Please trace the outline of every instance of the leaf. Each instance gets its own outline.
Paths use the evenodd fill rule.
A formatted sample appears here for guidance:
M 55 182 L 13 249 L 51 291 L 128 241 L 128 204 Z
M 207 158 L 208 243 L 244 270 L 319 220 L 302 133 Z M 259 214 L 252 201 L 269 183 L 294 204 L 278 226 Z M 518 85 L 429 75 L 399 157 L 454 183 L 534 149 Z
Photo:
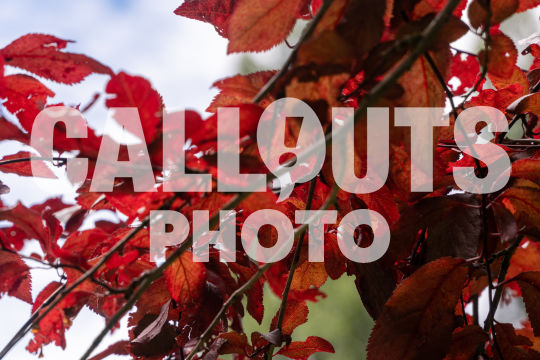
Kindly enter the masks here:
M 428 358 L 433 360 L 442 359 L 450 347 L 452 331 L 454 327 L 454 311 L 467 277 L 468 270 L 462 259 L 442 258 L 427 264 L 422 267 L 401 283 L 386 304 L 384 310 L 377 320 L 370 336 L 368 347 L 368 360 L 397 359 L 403 360 Z
M 56 179 L 57 178 L 51 170 L 47 166 L 44 161 L 38 160 L 31 160 L 34 162 L 34 166 L 32 169 L 31 161 L 23 161 L 0 165 L 0 171 L 6 173 L 12 173 L 17 174 L 21 176 L 34 177 L 32 176 L 39 177 Z M 15 154 L 6 156 L 1 159 L 0 158 L 0 162 L 8 161 L 9 160 L 24 159 L 32 157 L 31 153 L 25 151 L 21 151 Z
M 304 0 L 239 0 L 235 7 L 234 11 L 229 20 L 228 31 L 229 44 L 227 49 L 228 53 L 251 51 L 256 52 L 267 50 L 282 42 L 291 31 L 304 4 Z
M 521 335 L 517 335 L 512 324 L 497 323 L 494 327 L 494 329 L 502 355 L 502 359 L 499 355 L 497 351 L 494 351 L 495 359 L 500 360 L 507 359 L 532 360 L 540 359 L 540 354 L 529 348 L 532 346 L 532 342 L 526 337 Z
M 242 333 L 241 334 L 237 332 L 232 331 L 227 333 L 223 333 L 219 335 L 219 338 L 226 340 L 226 344 L 225 342 L 220 349 L 220 354 L 231 354 L 235 353 L 240 354 L 245 354 L 245 349 L 249 347 L 249 346 L 246 334 Z
M 442 52 L 440 53 L 448 53 L 448 44 L 454 42 L 466 34 L 469 28 L 459 17 L 451 16 L 445 23 L 441 29 L 436 35 L 431 44 L 430 49 L 434 51 L 437 50 Z M 397 36 L 398 39 L 405 39 L 407 36 L 416 35 L 425 30 L 433 20 L 436 14 L 434 13 L 430 13 L 418 20 L 408 22 L 399 29 Z
M 518 232 L 516 221 L 513 215 L 504 206 L 497 202 L 493 202 L 491 207 L 492 207 L 495 224 L 500 235 L 501 243 L 507 243 L 515 239 Z
M 512 163 L 511 177 L 514 177 L 526 179 L 536 183 L 536 185 L 540 186 L 540 160 L 534 159 L 521 159 Z
M 324 262 L 312 262 L 305 260 L 301 265 L 297 267 L 294 273 L 291 285 L 291 291 L 304 291 L 309 289 L 313 286 L 317 288 L 321 287 L 325 282 L 328 276 L 325 270 Z
M 19 255 L 6 251 L 0 251 L 0 295 L 5 292 L 10 296 L 16 297 L 28 303 L 32 304 L 31 287 L 31 277 L 29 268 L 20 257 Z
M 536 116 L 540 116 L 540 93 L 532 93 L 534 94 L 529 94 L 521 97 L 517 99 L 512 103 L 508 106 L 507 111 L 512 114 L 521 114 L 532 113 L 536 115 Z
M 515 84 L 505 88 L 497 90 L 491 89 L 487 89 L 480 91 L 478 95 L 474 97 L 468 102 L 467 107 L 476 106 L 491 106 L 500 110 L 504 112 L 511 103 L 518 97 L 522 95 L 523 91 L 523 87 L 519 84 Z
M 56 246 L 56 237 L 55 230 L 52 226 L 46 226 L 44 221 L 43 221 L 41 213 L 33 209 L 26 207 L 19 202 L 15 207 L 7 208 L 0 208 L 0 220 L 6 220 L 11 222 L 18 228 L 23 231 L 26 235 L 25 239 L 35 239 L 39 241 L 43 251 L 46 255 L 51 255 L 53 250 Z
M 150 358 L 155 357 L 160 358 L 169 353 L 173 348 L 176 343 L 175 341 L 176 331 L 174 327 L 166 321 L 167 319 L 168 311 L 165 312 L 164 308 L 168 308 L 169 302 L 161 308 L 164 313 L 161 312 L 159 316 L 152 314 L 146 314 L 137 324 L 132 333 L 135 338 L 143 341 L 136 341 L 132 340 L 130 344 L 130 352 L 137 357 L 146 357 Z M 143 334 L 141 339 L 138 338 Z
M 337 25 L 336 30 L 343 39 L 350 43 L 356 56 L 360 58 L 380 42 L 382 36 L 384 31 L 384 18 L 388 1 L 372 0 L 350 0 L 347 3 L 343 16 Z M 357 35 L 362 34 L 362 36 Z
M 285 309 L 284 317 L 283 318 L 282 333 L 286 335 L 291 335 L 295 328 L 302 324 L 306 322 L 309 311 L 308 307 L 304 301 L 299 301 L 291 299 L 288 299 Z M 273 330 L 276 328 L 279 311 L 278 311 L 272 320 L 270 328 Z
M 477 80 L 480 70 L 479 64 L 477 58 L 466 54 L 464 58 L 459 52 L 452 57 L 450 68 L 450 74 L 449 78 L 457 77 L 461 82 L 459 86 L 453 88 L 453 93 L 456 95 L 461 95 L 465 94 L 468 90 L 474 86 Z
M 445 96 L 442 88 L 436 75 L 424 57 L 420 57 L 404 75 L 402 76 L 398 82 L 404 90 L 404 94 L 399 100 L 399 105 L 414 107 L 444 107 L 445 101 Z M 435 56 L 433 59 L 439 69 L 444 75 L 449 67 L 449 52 L 431 54 Z
M 455 332 L 452 336 L 452 343 L 450 351 L 444 359 L 445 360 L 468 360 L 474 357 L 478 348 L 479 344 L 485 343 L 489 339 L 488 335 L 484 332 L 480 326 L 476 325 L 469 325 Z
M 238 0 L 187 0 L 173 12 L 178 15 L 212 24 L 220 35 L 226 37 L 228 36 L 228 25 L 230 16 Z
M 507 277 L 512 278 L 517 276 L 523 272 L 536 271 L 540 271 L 540 243 L 531 241 L 525 241 L 526 247 L 521 246 L 516 249 L 514 255 L 511 259 L 510 265 Z
M 220 352 L 221 347 L 228 341 L 222 338 L 218 337 L 213 341 L 205 355 L 203 356 L 202 360 L 217 360 Z
M 190 252 L 184 252 L 179 258 L 175 259 L 173 263 L 166 269 L 165 276 L 167 283 L 167 288 L 175 302 L 182 308 L 189 304 L 196 304 L 205 284 L 206 271 L 203 263 L 192 261 L 193 254 Z
M 87 76 L 92 73 L 98 73 L 112 75 L 112 70 L 108 67 L 85 55 L 64 52 L 60 51 L 65 48 L 67 43 L 72 41 L 63 40 L 51 35 L 39 34 L 27 34 L 14 41 L 2 49 L 0 53 L 4 58 L 7 65 L 18 67 L 31 72 L 41 77 L 51 80 L 67 84 L 72 84 L 80 82 Z
M 421 18 L 425 16 L 430 13 L 436 13 L 441 11 L 448 2 L 448 0 L 421 0 L 415 5 L 413 13 L 413 18 L 416 19 Z M 462 16 L 462 11 L 466 8 L 467 2 L 466 0 L 462 0 L 456 7 L 453 13 L 453 15 L 459 18 Z
M 400 217 L 398 209 L 396 204 L 393 199 L 393 195 L 388 186 L 385 185 L 376 191 L 368 194 L 361 194 L 355 195 L 358 197 L 366 204 L 367 208 L 379 212 L 385 218 L 389 225 L 394 224 Z
M 540 187 L 527 180 L 521 179 L 521 181 L 504 191 L 499 197 L 502 202 L 514 215 L 520 225 L 529 225 L 533 227 L 538 227 L 540 223 Z
M 141 77 L 128 75 L 124 72 L 121 72 L 110 79 L 106 87 L 106 93 L 114 96 L 106 100 L 106 107 L 136 107 L 138 110 L 143 131 L 145 138 L 147 144 L 151 143 L 157 133 L 158 126 L 161 122 L 162 110 L 163 106 L 161 97 L 157 91 L 153 89 L 149 81 Z
M 337 100 L 342 86 L 346 82 L 350 75 L 344 73 L 327 76 L 321 76 L 316 79 L 316 81 L 303 81 L 295 77 L 286 87 L 286 94 L 288 97 L 292 97 L 300 99 L 304 101 L 310 101 L 314 102 L 324 100 L 328 103 L 329 106 L 338 106 L 342 104 Z
M 536 336 L 540 336 L 540 308 L 538 305 L 540 302 L 540 271 L 531 271 L 529 272 L 524 272 L 518 275 L 515 279 L 521 289 L 523 300 L 524 300 L 529 319 L 533 328 L 534 334 Z
M 473 0 L 469 6 L 468 13 L 471 26 L 477 29 L 481 26 L 485 25 L 488 17 L 488 10 L 486 4 L 490 4 L 491 13 L 490 22 L 490 26 L 496 25 L 498 24 L 515 13 L 519 5 L 520 0 L 492 0 L 487 3 L 481 0 Z
M 292 342 L 286 347 L 281 348 L 277 353 L 277 354 L 285 356 L 292 359 L 301 360 L 307 360 L 309 356 L 315 353 L 320 352 L 326 352 L 333 353 L 335 352 L 333 346 L 329 342 L 322 338 L 315 336 L 309 336 L 305 341 L 301 342 L 298 341 Z
M 489 78 L 495 88 L 500 89 L 510 86 L 514 84 L 519 84 L 522 88 L 522 95 L 527 93 L 527 89 L 529 88 L 529 83 L 526 76 L 524 71 L 515 64 L 511 69 L 511 75 L 502 77 L 497 76 L 496 74 L 492 72 L 489 74 Z
M 220 107 L 250 103 L 257 94 L 260 89 L 265 85 L 276 72 L 274 71 L 261 71 L 245 75 L 238 75 L 217 81 L 212 86 L 220 90 L 219 94 L 215 96 L 212 102 L 206 111 L 214 113 L 217 112 L 217 108 Z M 273 97 L 269 96 L 261 102 L 259 104 L 264 108 L 273 101 Z
M 366 310 L 372 318 L 377 320 L 384 308 L 384 304 L 388 301 L 396 287 L 396 281 L 393 269 L 385 266 L 383 260 L 365 264 L 357 263 L 349 267 L 348 271 L 353 272 L 356 276 L 355 283 L 357 290 L 360 295 L 363 304 Z
M 55 94 L 43 84 L 31 76 L 18 74 L 16 75 L 10 75 L 5 77 L 5 89 L 0 96 L 8 100 L 3 104 L 8 111 L 16 115 L 21 125 L 26 131 L 30 132 L 35 118 L 40 111 L 44 109 L 47 102 L 47 97 L 53 97 Z
M 296 59 L 295 60 L 296 64 L 303 65 L 315 64 L 326 67 L 330 64 L 335 65 L 341 65 L 346 68 L 352 64 L 355 59 L 354 47 L 350 42 L 345 39 L 335 31 L 328 30 L 313 36 L 301 44 L 298 50 Z
M 128 355 L 130 354 L 129 349 L 129 341 L 125 340 L 121 340 L 109 345 L 109 347 L 103 351 L 88 360 L 100 360 L 104 359 L 110 355 Z
M 478 248 L 478 242 L 480 237 L 481 223 L 480 210 L 475 206 L 479 203 L 474 197 L 463 195 L 452 195 L 450 196 L 425 198 L 414 205 L 406 209 L 398 222 L 391 227 L 392 239 L 389 250 L 389 254 L 401 259 L 410 255 L 418 235 L 423 229 L 427 230 L 427 238 L 425 244 L 426 249 L 425 260 L 430 261 L 445 256 L 469 258 L 476 256 Z
M 324 236 L 324 260 L 325 270 L 329 277 L 333 280 L 340 278 L 342 274 L 346 271 L 346 259 L 339 248 L 337 240 L 337 235 L 334 233 L 326 233 Z
M 54 343 L 64 349 L 66 345 L 65 332 L 71 326 L 73 318 L 77 315 L 84 304 L 86 304 L 91 294 L 90 292 L 82 290 L 75 290 L 68 294 L 59 304 L 40 320 L 39 325 L 33 329 L 34 338 L 30 342 L 26 348 L 29 352 L 36 353 L 42 351 L 43 345 Z M 61 284 L 53 281 L 46 286 L 38 295 L 33 307 L 33 313 L 56 291 Z
M 533 8 L 540 5 L 540 0 L 519 0 L 519 6 L 517 10 L 516 9 L 516 13 L 519 13 Z
M 0 141 L 5 140 L 13 140 L 18 141 L 24 144 L 28 144 L 30 139 L 28 135 L 20 130 L 17 126 L 5 119 L 0 116 Z M 2 92 L 0 89 L 0 95 Z
M 498 29 L 491 29 L 490 32 L 491 40 L 488 59 L 488 75 L 493 75 L 499 78 L 506 78 L 511 77 L 514 70 L 514 65 L 516 64 L 518 55 L 516 48 L 512 40 Z M 479 59 L 485 59 L 484 51 L 479 52 Z
M 153 322 L 151 323 L 138 334 L 136 338 L 132 340 L 132 342 L 144 344 L 151 342 L 155 338 L 162 332 L 164 325 L 166 325 L 168 317 L 170 304 L 170 299 L 162 307 L 159 314 Z
M 249 314 L 261 325 L 264 315 L 263 292 L 264 281 L 259 278 L 246 293 L 247 301 L 247 309 Z M 239 284 L 245 284 L 257 271 L 254 266 L 243 266 L 237 263 L 229 263 L 229 268 L 239 277 Z

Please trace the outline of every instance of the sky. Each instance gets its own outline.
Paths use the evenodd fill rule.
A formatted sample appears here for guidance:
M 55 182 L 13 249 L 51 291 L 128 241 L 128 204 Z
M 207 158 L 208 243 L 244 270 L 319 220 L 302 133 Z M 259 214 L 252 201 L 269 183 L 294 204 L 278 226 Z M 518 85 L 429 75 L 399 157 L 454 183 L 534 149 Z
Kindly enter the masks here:
M 168 109 L 193 109 L 203 112 L 217 91 L 210 87 L 216 80 L 237 74 L 244 60 L 244 55 L 226 55 L 226 40 L 218 35 L 210 25 L 176 16 L 173 12 L 183 0 L 98 0 L 84 1 L 62 0 L 0 0 L 0 48 L 23 35 L 32 32 L 50 34 L 77 42 L 68 45 L 68 51 L 83 53 L 100 61 L 116 71 L 122 70 L 134 75 L 141 75 L 150 80 L 156 90 L 161 94 Z M 46 346 L 44 354 L 45 359 L 77 359 L 85 350 L 89 343 L 104 325 L 104 320 L 85 308 L 66 333 L 67 347 L 65 351 L 55 346 Z M 71 193 L 65 181 L 22 179 L 14 175 L 2 175 L 2 181 L 11 187 L 11 193 L 1 199 L 11 205 L 20 200 L 28 206 L 50 196 L 63 195 L 68 202 Z M 101 75 L 92 75 L 79 85 L 69 86 L 44 81 L 57 95 L 53 101 L 63 102 L 69 105 L 86 104 L 95 93 L 104 89 L 108 77 Z M 0 301 L 0 348 L 4 345 L 30 315 L 30 305 L 4 296 Z M 514 39 L 519 40 L 532 34 L 524 29 L 539 31 L 538 11 L 518 17 L 513 25 L 506 25 Z M 284 61 L 288 50 L 282 46 L 269 52 L 252 56 L 252 60 L 262 69 L 276 69 Z M 33 271 L 33 297 L 50 281 L 58 278 L 54 272 Z M 104 124 L 106 114 L 102 98 L 87 115 L 87 120 L 98 129 Z M 6 360 L 19 360 L 36 358 L 23 350 L 29 339 L 28 335 L 7 355 Z M 9 142 L 0 143 L 0 156 L 15 153 L 16 146 Z M 125 326 L 105 341 L 100 350 L 112 342 L 126 337 Z M 474 49 L 476 40 L 470 36 L 455 45 L 465 49 Z M 508 316 L 519 316 L 515 309 Z M 12 73 L 21 71 L 7 70 Z

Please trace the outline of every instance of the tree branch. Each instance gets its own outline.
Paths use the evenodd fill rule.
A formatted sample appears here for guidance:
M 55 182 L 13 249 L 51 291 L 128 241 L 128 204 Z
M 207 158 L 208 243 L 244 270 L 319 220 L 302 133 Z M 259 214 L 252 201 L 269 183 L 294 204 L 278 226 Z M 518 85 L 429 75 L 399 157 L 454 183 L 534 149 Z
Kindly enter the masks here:
M 282 295 L 282 299 L 279 310 L 277 323 L 276 328 L 281 333 L 282 327 L 288 296 L 294 275 L 296 268 L 297 268 L 303 243 L 305 236 L 306 232 L 305 230 L 300 234 L 291 265 L 286 283 Z M 315 177 L 310 184 L 305 210 L 311 210 L 312 202 L 316 185 L 317 177 Z M 271 360 L 275 346 L 271 344 L 268 350 L 267 357 L 268 360 Z

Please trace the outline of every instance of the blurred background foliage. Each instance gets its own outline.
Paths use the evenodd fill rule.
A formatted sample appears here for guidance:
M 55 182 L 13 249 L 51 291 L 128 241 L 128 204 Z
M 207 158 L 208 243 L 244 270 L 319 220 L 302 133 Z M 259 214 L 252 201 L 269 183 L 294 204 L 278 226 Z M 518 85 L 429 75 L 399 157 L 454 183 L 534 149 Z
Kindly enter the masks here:
M 293 334 L 293 341 L 303 341 L 309 336 L 319 336 L 331 342 L 335 350 L 335 354 L 323 353 L 314 354 L 310 359 L 315 360 L 323 360 L 332 359 L 349 360 L 366 359 L 365 351 L 371 329 L 374 323 L 366 311 L 357 292 L 353 277 L 344 275 L 336 281 L 328 280 L 320 290 L 328 296 L 316 302 L 308 302 L 309 309 L 308 322 L 298 327 Z M 244 319 L 244 325 L 247 335 L 254 331 L 266 333 L 270 327 L 270 322 L 279 309 L 280 299 L 265 285 L 264 296 L 265 316 L 261 326 L 248 314 Z M 276 355 L 275 359 L 282 360 L 287 358 Z

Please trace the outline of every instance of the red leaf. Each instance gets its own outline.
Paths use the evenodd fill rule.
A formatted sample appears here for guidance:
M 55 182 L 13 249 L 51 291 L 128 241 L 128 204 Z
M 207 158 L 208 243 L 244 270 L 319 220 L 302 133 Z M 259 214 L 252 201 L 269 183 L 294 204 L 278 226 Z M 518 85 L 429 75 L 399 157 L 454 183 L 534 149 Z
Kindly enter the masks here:
M 5 292 L 10 296 L 16 297 L 28 303 L 32 304 L 31 287 L 31 280 L 30 269 L 22 260 L 19 255 L 5 251 L 0 251 L 0 295 Z
M 178 304 L 181 308 L 189 304 L 196 304 L 202 292 L 205 282 L 206 274 L 206 270 L 203 263 L 193 261 L 191 252 L 185 252 L 170 265 L 165 272 L 165 277 L 167 281 L 167 287 L 172 297 Z
M 238 75 L 220 80 L 215 82 L 212 86 L 217 88 L 221 91 L 213 100 L 209 107 L 205 110 L 208 112 L 217 112 L 217 108 L 220 107 L 250 103 L 257 94 L 260 89 L 266 84 L 275 73 L 275 71 L 262 71 L 245 75 Z M 271 97 L 259 103 L 264 108 L 273 100 Z
M 345 272 L 346 268 L 346 259 L 339 247 L 337 240 L 337 235 L 334 233 L 325 233 L 324 254 L 324 260 L 325 270 L 331 279 L 334 280 L 338 279 Z
M 253 51 L 257 52 L 267 50 L 282 42 L 291 31 L 304 4 L 304 0 L 239 0 L 229 20 L 228 31 L 229 44 L 227 53 Z
M 291 285 L 291 291 L 304 291 L 309 289 L 313 286 L 317 288 L 321 287 L 325 282 L 328 276 L 326 272 L 324 262 L 316 262 L 304 261 L 301 265 L 297 267 L 294 273 Z
M 18 127 L 4 118 L 0 117 L 0 140 L 13 140 L 18 141 L 24 144 L 29 144 L 29 136 L 25 133 L 21 131 Z M 0 95 L 2 92 L 0 89 Z
M 191 138 L 193 143 L 198 145 L 204 142 L 217 139 L 217 114 L 215 114 L 199 124 L 196 120 L 192 125 L 187 122 L 190 119 L 186 119 L 186 129 L 190 128 L 190 130 L 186 130 L 186 137 Z M 240 125 L 239 128 L 239 138 L 255 133 L 261 115 L 263 111 L 261 107 L 255 104 L 251 104 L 241 104 L 237 106 L 239 110 Z M 223 171 L 227 169 L 219 169 Z
M 504 112 L 509 105 L 518 97 L 522 94 L 523 90 L 522 86 L 519 84 L 515 84 L 499 90 L 487 89 L 483 90 L 475 97 L 471 98 L 466 107 L 475 106 L 491 106 L 496 108 Z
M 519 5 L 519 0 L 491 0 L 489 4 L 491 12 L 490 25 L 492 26 L 498 24 L 515 13 Z M 468 13 L 470 24 L 476 29 L 485 24 L 487 20 L 488 14 L 487 3 L 481 0 L 473 0 L 469 6 Z
M 498 29 L 494 28 L 490 30 L 491 41 L 489 50 L 488 65 L 488 75 L 493 75 L 499 78 L 506 78 L 511 77 L 514 70 L 514 65 L 516 64 L 518 55 L 517 50 L 512 40 Z M 479 52 L 479 59 L 484 59 L 484 51 Z
M 329 342 L 322 338 L 315 336 L 310 336 L 303 342 L 292 342 L 286 347 L 280 349 L 277 354 L 285 356 L 293 359 L 300 360 L 307 360 L 309 356 L 315 353 L 320 352 L 326 352 L 333 353 L 335 352 L 333 346 Z
M 0 95 L 8 100 L 3 104 L 9 112 L 16 115 L 20 123 L 24 129 L 30 132 L 35 118 L 40 111 L 44 109 L 47 102 L 47 97 L 53 97 L 55 94 L 40 82 L 34 78 L 30 76 L 18 74 L 19 75 L 10 75 L 5 77 L 5 91 Z
M 519 13 L 533 8 L 540 5 L 540 0 L 519 0 L 519 6 L 517 10 L 516 9 L 516 13 Z
M 527 311 L 535 336 L 540 336 L 540 308 L 538 305 L 540 302 L 540 272 L 536 271 L 532 271 L 530 272 L 525 272 L 518 275 L 515 279 L 520 287 Z
M 479 344 L 486 342 L 488 338 L 487 334 L 477 325 L 469 325 L 455 332 L 452 336 L 452 343 L 450 352 L 443 360 L 468 360 L 473 358 L 478 348 Z
M 496 335 L 498 344 L 502 354 L 502 359 L 499 355 L 498 351 L 494 351 L 494 359 L 498 360 L 509 359 L 532 360 L 536 360 L 540 358 L 540 354 L 529 347 L 533 345 L 530 339 L 521 335 L 517 335 L 512 324 L 499 323 L 494 326 L 494 330 Z
M 460 53 L 458 53 L 453 56 L 450 68 L 450 79 L 456 77 L 460 80 L 461 84 L 456 89 L 454 86 L 453 93 L 456 95 L 461 95 L 473 87 L 477 80 L 478 75 L 480 70 L 479 65 L 477 58 L 472 56 L 466 55 L 464 60 Z
M 69 263 L 80 266 L 84 268 L 88 267 L 87 260 L 99 255 L 99 249 L 108 237 L 108 234 L 97 228 L 80 232 L 78 231 L 68 236 L 62 247 L 62 248 L 55 250 L 55 255 L 62 259 L 64 263 Z
M 43 161 L 39 160 L 31 160 L 34 162 L 33 173 L 32 168 L 31 161 L 24 161 L 7 164 L 0 165 L 0 171 L 7 173 L 12 173 L 17 174 L 21 176 L 26 176 L 30 177 L 34 176 L 39 177 L 56 179 L 56 177 Z M 0 162 L 11 160 L 20 159 L 24 159 L 32 157 L 34 155 L 28 152 L 22 151 L 15 154 L 6 156 L 1 159 L 0 158 Z
M 282 334 L 291 335 L 295 328 L 302 324 L 306 322 L 309 311 L 308 307 L 304 301 L 299 301 L 291 299 L 288 299 L 285 309 L 285 313 L 283 319 L 282 330 Z M 271 326 L 271 330 L 275 329 L 277 325 L 278 312 L 272 320 Z
M 107 94 L 115 95 L 115 97 L 107 99 L 106 104 L 107 107 L 134 107 L 138 108 L 141 123 L 146 143 L 151 143 L 157 132 L 158 125 L 161 123 L 162 109 L 163 106 L 161 97 L 158 92 L 153 89 L 149 81 L 139 76 L 133 76 L 121 72 L 111 78 L 106 87 Z
M 0 220 L 6 220 L 12 222 L 15 226 L 23 231 L 26 235 L 26 239 L 35 239 L 39 241 L 43 251 L 46 255 L 52 255 L 52 250 L 56 248 L 56 236 L 60 235 L 53 226 L 46 226 L 42 218 L 42 214 L 35 210 L 26 207 L 19 202 L 14 208 L 0 208 Z
M 121 341 L 116 342 L 103 351 L 88 360 L 100 360 L 104 359 L 110 355 L 130 355 L 129 348 L 129 341 L 125 340 Z
M 534 182 L 540 186 L 540 160 L 536 159 L 522 159 L 516 161 L 512 163 L 512 167 L 511 174 L 514 177 L 522 178 L 527 179 Z
M 175 14 L 189 18 L 205 22 L 212 24 L 221 36 L 228 37 L 228 32 L 227 32 L 230 16 L 238 0 L 187 0 L 174 11 Z
M 55 81 L 68 84 L 78 83 L 91 73 L 112 74 L 112 70 L 86 55 L 63 52 L 62 51 L 70 41 L 60 39 L 52 35 L 38 34 L 29 34 L 21 37 L 8 45 L 0 51 L 0 55 L 4 57 L 6 64 L 24 69 L 44 78 Z
M 415 19 L 421 18 L 430 13 L 436 13 L 441 11 L 447 4 L 449 0 L 422 0 L 416 4 L 413 13 Z M 462 0 L 457 6 L 454 11 L 453 15 L 459 18 L 462 16 L 462 12 L 466 7 L 468 1 Z
M 263 292 L 263 287 L 264 283 L 262 279 L 258 279 L 246 293 L 247 299 L 247 309 L 250 315 L 261 325 L 264 315 Z M 239 284 L 240 286 L 248 281 L 256 273 L 256 269 L 253 265 L 247 266 L 243 266 L 237 263 L 228 263 L 229 267 L 239 278 Z
M 74 291 L 67 296 L 53 309 L 44 317 L 40 320 L 39 325 L 33 330 L 34 336 L 26 348 L 30 352 L 35 353 L 39 351 L 43 346 L 54 342 L 57 346 L 65 348 L 66 344 L 65 335 L 65 331 L 71 326 L 72 318 L 76 316 L 84 304 L 86 304 L 91 292 L 87 291 Z M 42 290 L 36 299 L 33 309 L 33 313 L 54 293 L 61 284 L 57 282 L 51 282 Z
M 398 359 L 403 360 L 427 358 L 433 359 L 442 358 L 449 349 L 454 322 L 454 310 L 466 280 L 468 270 L 462 259 L 444 258 L 426 264 L 401 283 L 386 304 L 371 334 L 368 346 L 368 360 L 375 360 Z
M 507 111 L 513 114 L 521 114 L 532 113 L 536 115 L 536 116 L 540 116 L 540 93 L 533 93 L 521 97 L 517 99 L 511 104 L 508 106 Z
M 34 312 L 53 294 L 62 284 L 58 282 L 54 281 L 50 283 L 44 288 L 43 288 L 37 296 L 32 308 L 32 312 Z
M 519 225 L 529 225 L 535 228 L 540 222 L 540 187 L 529 181 L 524 179 L 518 179 L 515 185 L 505 190 L 500 196 L 502 202 L 514 215 Z

